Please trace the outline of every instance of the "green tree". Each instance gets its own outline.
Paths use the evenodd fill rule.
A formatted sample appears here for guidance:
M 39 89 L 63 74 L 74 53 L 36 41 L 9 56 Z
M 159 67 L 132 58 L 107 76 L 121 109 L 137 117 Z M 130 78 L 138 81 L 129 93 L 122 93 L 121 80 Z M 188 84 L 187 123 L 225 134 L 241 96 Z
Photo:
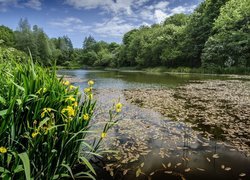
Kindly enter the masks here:
M 221 12 L 219 17 L 215 21 L 213 30 L 216 33 L 207 40 L 202 56 L 202 63 L 204 67 L 210 66 L 229 67 L 234 66 L 243 67 L 250 66 L 250 18 L 249 20 L 250 14 L 250 2 L 247 0 L 239 0 L 241 1 L 234 0 L 230 0 L 226 5 L 221 8 Z
M 3 40 L 3 43 L 0 44 L 1 45 L 9 47 L 13 47 L 15 43 L 15 37 L 14 33 L 11 29 L 7 27 L 2 25 L 1 27 L 0 25 L 0 40 Z
M 213 34 L 212 27 L 213 29 L 213 24 L 215 20 L 219 16 L 220 12 L 220 8 L 229 0 L 205 0 L 205 1 L 201 3 L 191 16 L 186 31 L 186 43 L 183 49 L 183 50 L 186 54 L 187 59 L 188 63 L 191 67 L 199 67 L 201 64 L 201 54 L 204 47 L 205 43 L 209 37 Z

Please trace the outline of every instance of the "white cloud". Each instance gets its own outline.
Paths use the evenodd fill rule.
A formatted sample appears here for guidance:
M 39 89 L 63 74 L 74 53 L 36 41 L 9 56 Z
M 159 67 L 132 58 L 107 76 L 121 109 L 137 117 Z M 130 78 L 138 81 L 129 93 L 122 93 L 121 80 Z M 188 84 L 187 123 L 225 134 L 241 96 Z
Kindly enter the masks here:
M 21 8 L 26 7 L 31 8 L 36 10 L 40 10 L 42 9 L 42 5 L 41 0 L 29 0 L 25 1 L 17 0 L 0 0 L 0 11 L 5 12 L 3 11 L 7 11 L 9 8 L 13 7 L 17 7 Z
M 52 21 L 49 23 L 50 25 L 55 27 L 58 28 L 63 28 L 65 31 L 70 32 L 84 32 L 86 31 L 91 27 L 89 26 L 84 25 L 81 19 L 73 17 L 68 17 L 62 20 L 60 19 L 61 20 L 56 20 Z
M 133 25 L 125 22 L 124 20 L 117 17 L 115 17 L 110 20 L 102 23 L 96 23 L 93 28 L 94 29 L 93 31 L 99 35 L 105 37 L 120 37 L 125 33 L 137 27 Z
M 100 8 L 109 12 L 115 13 L 119 13 L 124 12 L 127 14 L 131 14 L 132 13 L 132 9 L 133 7 L 137 7 L 138 8 L 150 0 L 66 0 L 65 3 L 74 7 L 78 9 L 91 9 Z
M 175 14 L 179 14 L 182 13 L 187 14 L 193 12 L 194 10 L 197 6 L 198 5 L 192 5 L 190 6 L 178 6 L 170 10 L 170 13 L 167 14 L 167 17 L 171 16 Z
M 160 10 L 155 10 L 155 11 L 154 15 L 157 21 L 157 23 L 159 23 L 163 22 L 166 18 L 167 17 L 169 16 L 164 12 Z
M 17 4 L 17 0 L 0 0 L 0 12 L 6 12 L 9 6 L 13 5 L 16 6 Z
M 170 3 L 166 1 L 162 1 L 160 2 L 156 4 L 155 4 L 154 8 L 156 9 L 165 10 L 169 4 Z
M 36 10 L 41 10 L 42 9 L 41 5 L 42 7 L 42 2 L 41 4 L 40 0 L 30 0 L 24 4 L 25 6 Z

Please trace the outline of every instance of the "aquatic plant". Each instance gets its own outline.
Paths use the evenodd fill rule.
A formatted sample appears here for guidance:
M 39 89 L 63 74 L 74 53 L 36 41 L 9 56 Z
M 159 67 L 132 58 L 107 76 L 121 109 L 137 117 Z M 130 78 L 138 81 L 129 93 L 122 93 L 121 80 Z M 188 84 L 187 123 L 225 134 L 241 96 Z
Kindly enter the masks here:
M 105 126 L 104 130 L 99 139 L 98 144 L 91 145 L 85 141 L 87 135 L 90 131 L 90 122 L 94 112 L 96 103 L 93 99 L 92 89 L 94 84 L 93 79 L 88 82 L 88 91 L 83 94 L 80 92 L 79 88 L 72 85 L 68 81 L 64 81 L 63 78 L 58 79 L 55 69 L 46 69 L 32 62 L 32 58 L 28 58 L 23 56 L 19 58 L 12 53 L 17 50 L 7 49 L 0 48 L 0 78 L 1 82 L 0 95 L 0 177 L 4 179 L 56 179 L 67 178 L 86 177 L 94 179 L 95 171 L 89 161 L 92 156 L 87 155 L 81 152 L 81 145 L 87 146 L 89 154 L 94 155 L 100 144 L 101 140 L 105 137 L 108 130 L 113 124 L 112 115 L 110 115 L 110 119 Z M 83 170 L 75 172 L 74 169 L 80 164 Z

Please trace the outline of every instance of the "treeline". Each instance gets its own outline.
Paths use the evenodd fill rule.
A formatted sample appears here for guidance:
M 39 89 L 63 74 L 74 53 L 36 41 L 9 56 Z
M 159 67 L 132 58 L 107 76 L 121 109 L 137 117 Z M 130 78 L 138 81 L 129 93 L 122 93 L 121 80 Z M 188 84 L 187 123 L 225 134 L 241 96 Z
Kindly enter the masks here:
M 5 41 L 5 45 L 14 47 L 27 53 L 29 48 L 34 58 L 38 61 L 46 65 L 56 61 L 58 65 L 70 66 L 71 64 L 93 66 L 125 67 L 123 66 L 149 67 L 164 66 L 168 68 L 184 67 L 223 68 L 228 68 L 233 67 L 240 68 L 250 67 L 250 0 L 206 0 L 197 7 L 193 13 L 189 15 L 183 14 L 176 14 L 166 19 L 163 23 L 150 26 L 143 26 L 137 29 L 131 30 L 124 35 L 122 44 L 113 43 L 109 43 L 102 41 L 96 41 L 93 37 L 89 36 L 84 39 L 82 48 L 77 49 L 73 48 L 71 41 L 67 36 L 50 39 L 41 28 L 35 26 L 31 29 L 27 19 L 20 21 L 18 30 L 14 32 L 8 28 L 3 26 L 0 27 L 0 39 Z
M 143 27 L 131 31 L 125 34 L 123 38 L 123 44 L 121 45 L 118 57 L 121 66 L 141 66 L 145 67 L 162 66 L 173 68 L 182 66 L 191 67 L 219 67 L 224 68 L 233 66 L 238 67 L 250 67 L 250 0 L 207 0 L 202 2 L 191 15 L 177 14 L 167 18 L 163 24 L 157 24 L 150 27 Z

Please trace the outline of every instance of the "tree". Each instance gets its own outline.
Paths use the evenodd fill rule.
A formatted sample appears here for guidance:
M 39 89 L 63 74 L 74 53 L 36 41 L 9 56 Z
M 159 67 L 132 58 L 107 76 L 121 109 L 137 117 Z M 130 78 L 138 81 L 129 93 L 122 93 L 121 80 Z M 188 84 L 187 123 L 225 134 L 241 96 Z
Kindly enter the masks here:
M 216 33 L 210 37 L 206 43 L 202 56 L 202 63 L 204 67 L 210 66 L 229 67 L 234 66 L 243 67 L 250 66 L 250 24 L 249 20 L 250 14 L 250 2 L 247 0 L 240 0 L 242 1 L 235 0 L 231 0 L 225 4 L 221 9 L 220 16 L 216 20 L 214 24 L 213 31 Z
M 3 40 L 4 42 L 0 44 L 8 47 L 13 47 L 15 43 L 15 37 L 14 33 L 11 29 L 7 27 L 2 25 L 1 27 L 0 25 L 0 40 Z
M 194 12 L 191 16 L 185 32 L 187 36 L 186 37 L 186 43 L 183 50 L 186 54 L 187 60 L 189 61 L 188 64 L 192 67 L 199 67 L 201 64 L 201 54 L 204 47 L 205 43 L 208 39 L 213 33 L 212 28 L 213 28 L 213 24 L 215 20 L 219 16 L 220 12 L 220 8 L 229 0 L 207 0 L 203 2 L 199 5 L 199 6 Z

